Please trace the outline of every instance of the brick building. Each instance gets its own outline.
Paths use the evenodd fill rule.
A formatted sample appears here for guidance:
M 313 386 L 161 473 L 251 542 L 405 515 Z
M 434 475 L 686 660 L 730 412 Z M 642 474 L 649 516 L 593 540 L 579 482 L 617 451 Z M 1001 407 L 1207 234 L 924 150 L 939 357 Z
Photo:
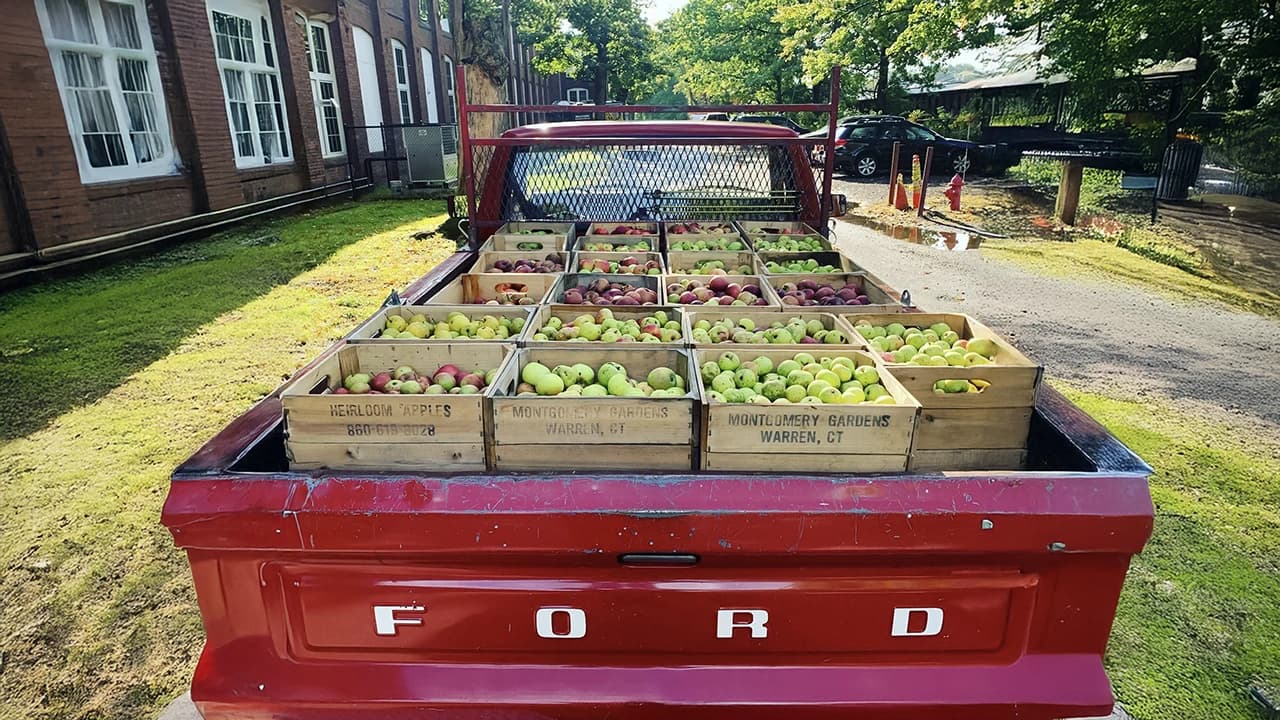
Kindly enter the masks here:
M 456 121 L 455 48 L 448 20 L 448 0 L 6 0 L 6 19 L 0 31 L 0 274 L 62 258 L 135 243 L 214 218 L 247 212 L 265 201 L 284 203 L 349 181 L 348 158 L 388 152 L 381 132 L 351 128 L 383 124 Z M 513 61 L 510 95 L 516 102 L 549 104 L 566 99 L 565 80 L 540 76 L 530 68 L 530 51 L 509 38 Z

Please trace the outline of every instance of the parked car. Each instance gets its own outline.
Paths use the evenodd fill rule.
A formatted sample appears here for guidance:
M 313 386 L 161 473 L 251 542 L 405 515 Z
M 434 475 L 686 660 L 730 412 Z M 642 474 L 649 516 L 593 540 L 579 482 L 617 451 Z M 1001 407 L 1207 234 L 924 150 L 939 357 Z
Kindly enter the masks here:
M 788 128 L 799 134 L 807 133 L 808 129 L 799 125 L 782 115 L 750 114 L 736 116 L 732 118 L 732 122 L 741 122 L 771 124 L 776 126 Z
M 727 113 L 719 112 L 712 112 L 714 113 L 696 114 L 698 113 L 688 115 L 688 120 L 699 121 L 729 121 L 729 116 Z
M 934 146 L 933 171 L 965 173 L 973 166 L 979 146 L 977 143 L 945 137 L 925 127 L 898 116 L 850 116 L 840 119 L 842 124 L 838 127 L 834 162 L 837 169 L 862 178 L 869 178 L 889 171 L 894 142 L 901 142 L 900 161 L 903 168 L 908 168 L 913 154 L 919 154 L 923 159 L 927 146 Z

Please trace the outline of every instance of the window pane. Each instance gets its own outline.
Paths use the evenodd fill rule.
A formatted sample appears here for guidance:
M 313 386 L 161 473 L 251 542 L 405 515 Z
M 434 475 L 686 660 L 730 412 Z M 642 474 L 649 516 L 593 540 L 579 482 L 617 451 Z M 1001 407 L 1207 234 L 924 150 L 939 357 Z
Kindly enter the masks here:
M 252 23 L 247 19 L 214 11 L 213 16 L 215 42 L 218 58 L 252 63 L 256 61 L 256 54 L 254 46 Z
M 91 167 L 109 167 L 127 165 L 128 161 L 113 104 L 110 91 L 106 86 L 101 57 L 78 52 L 62 51 L 61 56 L 64 68 L 65 86 L 73 111 L 73 115 Z
M 272 47 L 270 30 L 266 17 L 260 18 L 264 52 L 264 61 L 267 66 L 274 67 L 274 55 Z
M 400 110 L 401 123 L 413 123 L 411 100 L 409 92 L 406 90 L 398 90 Z
M 55 38 L 63 40 L 91 43 L 97 42 L 88 6 L 86 0 L 46 0 L 46 6 L 49 16 L 51 32 Z
M 431 14 L 430 5 L 430 0 L 419 0 L 419 19 L 426 22 L 430 21 Z
M 323 26 L 311 25 L 311 40 L 310 48 L 314 57 L 314 70 L 319 73 L 327 75 L 332 73 L 328 48 L 327 30 Z
M 130 124 L 130 138 L 137 162 L 149 162 L 163 155 L 165 151 L 164 143 L 159 131 L 158 113 L 155 96 L 152 91 L 149 66 L 146 61 L 121 58 L 119 62 L 119 77 Z
M 407 84 L 407 75 L 405 54 L 402 48 L 398 47 L 394 47 L 393 52 L 395 64 L 396 78 L 397 84 L 402 85 Z
M 232 131 L 237 157 L 253 157 L 255 153 L 253 141 L 253 132 L 250 119 L 243 72 L 234 70 L 224 70 L 224 79 L 229 102 L 232 125 Z
M 103 2 L 101 6 L 109 43 L 114 47 L 138 49 L 142 49 L 142 43 L 137 24 L 137 18 L 134 6 L 111 2 Z

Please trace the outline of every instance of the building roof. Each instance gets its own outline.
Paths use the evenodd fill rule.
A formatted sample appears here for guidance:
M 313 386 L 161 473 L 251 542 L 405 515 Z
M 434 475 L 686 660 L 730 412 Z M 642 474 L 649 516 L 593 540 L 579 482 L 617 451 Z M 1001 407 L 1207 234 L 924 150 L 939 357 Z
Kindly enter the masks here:
M 976 79 L 932 89 L 921 88 L 912 92 L 923 94 L 953 92 L 1024 86 L 1050 86 L 1068 83 L 1070 78 L 1061 74 L 1042 76 L 1039 69 L 1031 68 L 1008 74 Z M 1139 77 L 1150 78 L 1187 74 L 1194 72 L 1196 68 L 1196 59 L 1186 58 L 1175 62 L 1164 62 L 1155 64 L 1140 72 Z

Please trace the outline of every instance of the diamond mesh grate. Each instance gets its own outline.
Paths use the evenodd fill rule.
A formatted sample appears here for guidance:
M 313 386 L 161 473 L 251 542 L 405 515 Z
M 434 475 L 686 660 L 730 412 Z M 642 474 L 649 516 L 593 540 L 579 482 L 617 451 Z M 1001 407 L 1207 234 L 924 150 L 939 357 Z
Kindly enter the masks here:
M 749 145 L 712 143 L 695 145 L 534 145 L 510 147 L 511 156 L 500 191 L 488 189 L 495 150 L 491 145 L 472 147 L 478 205 L 493 201 L 483 193 L 497 191 L 502 221 L 646 219 L 670 221 L 754 219 L 763 220 L 787 220 L 799 218 L 816 195 L 801 191 L 811 182 L 814 188 L 822 188 L 822 168 L 804 161 L 808 154 L 785 145 Z

